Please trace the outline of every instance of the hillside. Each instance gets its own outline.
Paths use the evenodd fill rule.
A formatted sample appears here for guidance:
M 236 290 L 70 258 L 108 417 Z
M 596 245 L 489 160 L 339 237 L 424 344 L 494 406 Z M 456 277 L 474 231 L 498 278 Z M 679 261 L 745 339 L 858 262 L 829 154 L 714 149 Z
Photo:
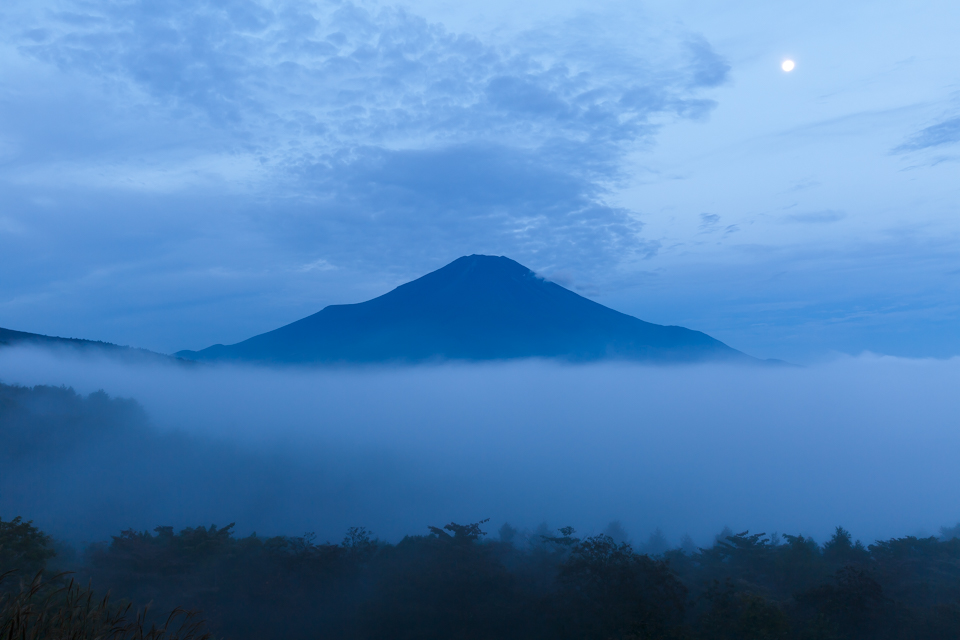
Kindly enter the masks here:
M 56 337 L 0 328 L 0 348 L 7 347 L 21 346 L 38 347 L 48 349 L 69 350 L 87 355 L 100 355 L 125 361 L 144 362 L 184 362 L 184 360 L 144 349 L 118 345 L 112 343 L 82 339 Z

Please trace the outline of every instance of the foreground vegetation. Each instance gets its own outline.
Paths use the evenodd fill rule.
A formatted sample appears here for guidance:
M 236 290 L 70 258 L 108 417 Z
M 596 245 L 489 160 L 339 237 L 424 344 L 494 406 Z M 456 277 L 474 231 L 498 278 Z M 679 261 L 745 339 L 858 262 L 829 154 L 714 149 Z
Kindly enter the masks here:
M 960 539 L 900 537 L 863 547 L 840 528 L 824 546 L 802 536 L 769 537 L 745 532 L 726 536 L 709 548 L 690 553 L 673 549 L 653 558 L 607 536 L 580 538 L 568 527 L 551 536 L 522 537 L 505 525 L 496 541 L 484 532 L 485 523 L 431 527 L 426 535 L 408 536 L 396 545 L 374 540 L 364 529 L 351 529 L 341 544 L 318 544 L 308 537 L 235 537 L 231 527 L 158 528 L 153 532 L 124 531 L 108 544 L 90 546 L 76 567 L 77 574 L 120 600 L 116 606 L 61 576 L 30 578 L 30 572 L 57 565 L 50 538 L 16 518 L 0 524 L 0 573 L 11 571 L 0 584 L 0 638 L 204 638 L 202 624 L 178 606 L 201 611 L 214 635 L 229 638 L 412 638 L 740 639 L 954 639 L 960 637 Z M 148 626 L 144 612 L 131 613 L 131 603 L 152 603 L 155 610 L 175 613 Z M 29 629 L 48 630 L 32 636 Z
M 134 611 L 131 603 L 112 603 L 109 596 L 98 597 L 90 587 L 83 587 L 65 573 L 55 574 L 45 579 L 43 565 L 54 556 L 49 537 L 18 517 L 9 522 L 0 521 L 0 637 L 4 640 L 207 640 L 213 636 L 203 630 L 204 623 L 194 613 L 175 608 L 160 624 L 148 621 L 149 607 Z M 41 567 L 29 580 L 27 572 Z

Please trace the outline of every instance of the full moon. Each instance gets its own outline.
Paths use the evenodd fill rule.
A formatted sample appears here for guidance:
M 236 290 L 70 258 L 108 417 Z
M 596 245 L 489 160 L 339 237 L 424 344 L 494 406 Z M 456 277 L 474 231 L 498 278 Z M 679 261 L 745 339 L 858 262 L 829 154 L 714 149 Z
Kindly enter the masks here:
M 795 67 L 795 61 L 787 59 L 783 61 L 781 67 L 784 72 L 788 72 L 792 71 Z

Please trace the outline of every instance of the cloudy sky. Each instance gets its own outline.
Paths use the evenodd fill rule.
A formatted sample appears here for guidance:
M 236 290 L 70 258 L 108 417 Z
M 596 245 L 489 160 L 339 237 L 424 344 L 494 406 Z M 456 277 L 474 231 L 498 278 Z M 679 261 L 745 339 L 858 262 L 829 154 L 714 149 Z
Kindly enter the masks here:
M 649 321 L 697 328 L 753 355 L 811 362 L 838 352 L 940 357 L 960 354 L 960 44 L 960 3 L 941 2 L 676 2 L 565 1 L 539 2 L 416 0 L 405 3 L 227 0 L 5 0 L 0 18 L 0 327 L 131 344 L 165 352 L 238 341 L 335 304 L 362 301 L 468 253 L 506 255 L 594 300 Z M 797 61 L 791 73 L 780 70 L 784 59 Z

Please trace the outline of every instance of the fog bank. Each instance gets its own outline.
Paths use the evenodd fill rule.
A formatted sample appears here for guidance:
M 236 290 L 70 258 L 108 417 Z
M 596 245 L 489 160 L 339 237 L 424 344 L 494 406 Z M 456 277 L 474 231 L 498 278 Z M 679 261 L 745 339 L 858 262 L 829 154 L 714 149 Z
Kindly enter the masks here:
M 839 524 L 864 541 L 907 534 L 933 533 L 960 520 L 960 428 L 960 360 L 907 360 L 866 355 L 803 368 L 708 366 L 659 367 L 619 364 L 569 366 L 543 362 L 358 369 L 277 369 L 225 366 L 132 366 L 39 350 L 0 349 L 0 381 L 7 384 L 71 386 L 83 395 L 103 388 L 110 396 L 133 397 L 144 407 L 149 424 L 142 433 L 96 439 L 69 456 L 22 458 L 0 473 L 0 517 L 24 516 L 57 535 L 99 540 L 122 529 L 237 522 L 238 533 L 297 534 L 314 530 L 320 539 L 339 540 L 348 526 L 365 526 L 387 540 L 426 531 L 426 526 L 491 518 L 492 531 L 505 521 L 521 527 L 572 525 L 582 532 L 598 532 L 617 519 L 638 543 L 659 527 L 674 544 L 686 533 L 703 546 L 721 529 L 800 533 L 822 540 Z

